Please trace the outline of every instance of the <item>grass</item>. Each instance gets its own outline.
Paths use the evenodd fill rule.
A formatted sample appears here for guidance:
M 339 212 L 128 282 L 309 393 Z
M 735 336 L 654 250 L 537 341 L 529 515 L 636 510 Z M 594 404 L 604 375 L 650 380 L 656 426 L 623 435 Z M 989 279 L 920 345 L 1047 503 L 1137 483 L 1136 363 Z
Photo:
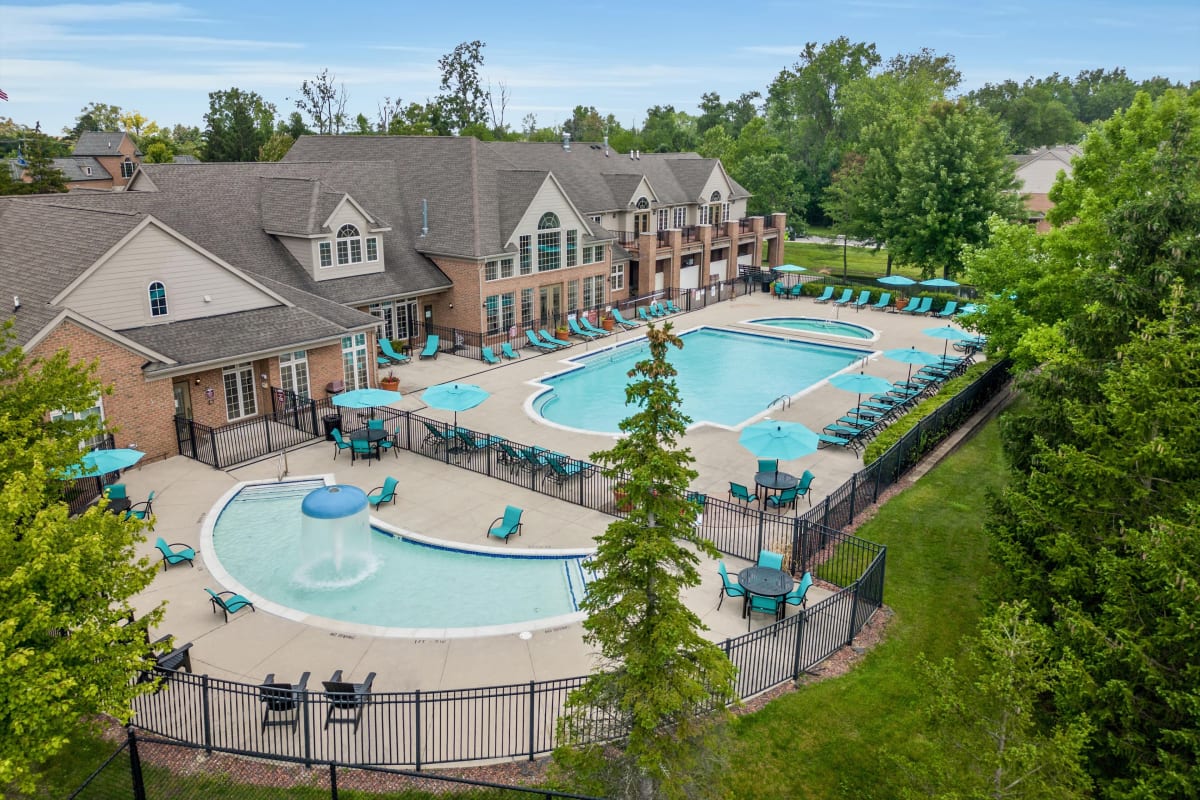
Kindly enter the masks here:
M 894 777 L 881 751 L 904 752 L 909 742 L 920 736 L 926 723 L 922 712 L 927 700 L 914 659 L 919 652 L 934 660 L 957 653 L 959 638 L 973 631 L 980 609 L 978 587 L 990 570 L 981 522 L 988 492 L 1002 487 L 1006 474 L 996 424 L 990 424 L 974 439 L 906 491 L 892 499 L 857 535 L 889 546 L 885 601 L 895 612 L 885 639 L 854 670 L 842 677 L 804 687 L 737 721 L 734 751 L 725 784 L 729 791 L 752 785 L 759 800 L 887 796 Z
M 816 273 L 820 270 L 828 270 L 833 277 L 840 277 L 843 273 L 843 246 L 839 244 L 814 244 L 795 242 L 787 242 L 784 246 L 784 262 L 806 267 L 811 272 Z M 845 250 L 847 271 L 852 275 L 876 277 L 885 275 L 887 271 L 887 250 L 883 249 L 877 251 L 872 248 L 848 247 Z M 893 263 L 892 274 L 900 274 L 917 280 L 921 278 L 919 269 L 901 266 Z

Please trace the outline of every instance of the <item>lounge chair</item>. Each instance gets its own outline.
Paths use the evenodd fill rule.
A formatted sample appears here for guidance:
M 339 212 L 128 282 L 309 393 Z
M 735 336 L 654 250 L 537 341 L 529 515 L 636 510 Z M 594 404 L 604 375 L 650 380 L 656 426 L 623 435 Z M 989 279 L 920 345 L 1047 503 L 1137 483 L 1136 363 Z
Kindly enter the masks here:
M 476 452 L 485 449 L 494 444 L 497 444 L 503 441 L 500 437 L 489 435 L 475 435 L 472 431 L 461 428 L 457 428 L 453 430 L 459 442 L 463 445 L 462 449 L 468 452 Z
M 858 445 L 854 439 L 827 433 L 822 433 L 818 435 L 818 449 L 828 446 L 832 446 L 841 447 L 858 451 Z
M 815 478 L 814 474 L 810 471 L 806 469 L 803 473 L 797 487 L 798 496 L 807 496 L 810 508 L 812 503 L 811 486 Z
M 499 462 L 509 467 L 510 471 L 515 471 L 521 469 L 529 469 L 530 465 L 523 455 L 514 448 L 512 444 L 505 440 L 501 440 L 495 444 L 499 453 L 498 458 Z
M 540 350 L 549 351 L 558 349 L 557 346 L 541 340 L 535 332 L 531 329 L 526 329 L 525 333 L 531 345 Z
M 351 443 L 345 440 L 338 428 L 334 428 L 329 432 L 335 444 L 335 460 L 342 449 L 351 449 Z
M 440 339 L 439 335 L 433 334 L 428 334 L 425 345 L 418 357 L 423 360 L 431 358 L 436 360 L 440 343 Z
M 155 519 L 152 508 L 152 503 L 155 496 L 155 491 L 151 490 L 146 501 L 131 505 L 124 513 L 125 519 L 136 519 L 140 521 L 149 523 L 149 530 L 154 531 Z
M 872 310 L 882 311 L 887 310 L 890 306 L 892 297 L 890 292 L 883 292 L 880 297 L 880 298 L 876 303 L 869 306 Z
M 618 308 L 614 307 L 611 311 L 612 316 L 615 322 L 627 329 L 631 329 L 636 327 L 636 324 L 623 317 L 623 316 Z
M 571 342 L 557 338 L 544 329 L 538 329 L 538 332 L 543 340 L 559 347 L 567 347 L 571 346 Z
M 849 305 L 853 292 L 852 288 L 845 288 L 843 293 L 839 298 L 832 301 L 833 305 Z
M 592 324 L 586 316 L 580 316 L 578 319 L 580 326 L 586 331 L 601 337 L 609 335 L 610 331 L 605 330 Z
M 481 351 L 481 357 L 486 363 L 494 365 L 502 363 L 500 358 L 496 356 L 492 348 L 488 346 L 482 346 Z
M 648 323 L 653 321 L 652 318 L 648 312 L 648 307 L 638 307 L 637 311 L 637 315 L 639 319 Z
M 397 364 L 403 364 L 408 363 L 412 360 L 408 355 L 398 352 L 392 347 L 390 340 L 381 337 L 378 341 L 380 349 L 385 357 Z
M 783 570 L 783 555 L 766 549 L 760 549 L 756 566 L 780 570 Z
M 915 315 L 921 315 L 929 313 L 931 309 L 933 300 L 931 296 L 921 297 L 917 306 L 910 311 L 906 307 L 905 311 Z
M 382 368 L 390 367 L 393 363 L 386 357 L 381 354 L 376 356 L 377 367 Z
M 395 506 L 396 494 L 396 490 L 398 486 L 398 480 L 388 475 L 383 486 L 372 489 L 368 496 L 369 503 L 375 506 L 377 511 L 380 507 L 383 502 L 390 502 Z
M 423 441 L 423 446 L 427 446 L 448 448 L 450 444 L 457 440 L 457 435 L 455 429 L 448 426 L 444 429 L 438 427 L 428 420 L 422 422 L 427 430 L 427 434 Z
M 514 534 L 521 535 L 523 509 L 510 505 L 506 507 L 504 515 L 494 520 L 489 527 L 486 537 L 494 537 L 502 539 L 507 543 L 509 537 Z
M 186 562 L 190 567 L 194 566 L 195 550 L 183 543 L 174 543 L 168 544 L 160 535 L 156 542 L 156 547 L 162 555 L 164 573 L 168 566 Z M 175 550 L 176 546 L 181 549 Z
M 671 300 L 665 301 L 665 306 L 668 312 L 673 313 L 681 313 L 681 309 L 676 306 Z
M 745 504 L 748 506 L 752 503 L 758 502 L 759 498 L 757 493 L 751 493 L 746 486 L 734 482 L 730 482 L 729 495 L 731 502 L 736 500 Z
M 856 300 L 850 305 L 859 310 L 868 305 L 870 301 L 870 290 L 862 290 Z
M 732 581 L 723 562 L 724 561 L 718 561 L 718 571 L 722 579 L 722 588 L 718 604 L 718 611 L 725 597 L 745 597 L 745 590 L 738 584 Z
M 814 298 L 814 303 L 825 303 L 831 300 L 834 290 L 833 285 L 827 286 L 822 294 Z
M 579 321 L 573 316 L 569 316 L 567 320 L 571 333 L 585 340 L 589 340 L 597 338 L 597 334 L 584 330 L 580 325 Z
M 544 453 L 543 457 L 549 470 L 543 480 L 552 479 L 561 486 L 567 483 L 570 479 L 578 476 L 582 478 L 587 475 L 590 465 L 583 462 L 567 458 L 559 458 L 558 454 Z
M 234 614 L 244 608 L 249 608 L 252 612 L 256 612 L 253 603 L 242 595 L 229 591 L 216 592 L 205 587 L 206 592 L 210 595 L 210 601 L 214 614 L 218 609 L 223 612 L 226 623 L 230 614 Z
M 798 486 L 781 491 L 778 495 L 767 495 L 765 502 L 765 506 L 769 508 L 774 508 L 781 511 L 788 506 L 795 508 L 798 495 Z
M 259 699 L 264 704 L 264 708 L 260 731 L 272 726 L 291 726 L 293 733 L 297 730 L 304 697 L 310 672 L 304 672 L 297 683 L 276 682 L 274 673 L 267 674 L 259 688 Z
M 908 304 L 902 308 L 896 309 L 901 313 L 913 313 L 919 306 L 922 298 L 918 296 L 914 296 L 909 299 Z
M 355 733 L 359 727 L 364 707 L 368 704 L 375 673 L 371 672 L 362 683 L 342 682 L 342 669 L 333 673 L 330 680 L 323 682 L 329 705 L 324 726 L 326 730 L 330 723 L 342 723 L 353 724 Z
M 941 311 L 935 313 L 934 316 L 944 318 L 953 316 L 957 310 L 957 301 L 953 300 L 949 300 Z
M 511 360 L 515 360 L 519 358 L 519 353 L 514 350 L 510 342 L 505 341 L 501 345 L 501 351 L 503 356 Z
M 785 604 L 801 606 L 801 608 L 805 607 L 807 592 L 814 582 L 810 572 L 805 572 L 800 582 L 784 598 Z

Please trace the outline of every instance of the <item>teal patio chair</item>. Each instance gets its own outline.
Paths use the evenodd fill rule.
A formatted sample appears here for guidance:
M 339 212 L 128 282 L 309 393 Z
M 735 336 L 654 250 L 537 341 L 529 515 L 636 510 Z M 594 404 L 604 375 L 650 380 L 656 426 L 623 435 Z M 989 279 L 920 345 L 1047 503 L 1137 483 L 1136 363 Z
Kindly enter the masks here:
M 567 347 L 571 346 L 571 342 L 557 338 L 544 329 L 538 329 L 538 332 L 541 336 L 543 340 L 559 347 Z
M 941 311 L 935 313 L 934 316 L 944 318 L 953 316 L 957 311 L 957 301 L 953 300 L 949 300 Z
M 521 535 L 523 509 L 510 505 L 506 507 L 504 515 L 495 519 L 490 525 L 486 536 L 503 539 L 506 543 L 511 535 Z
M 850 288 L 846 288 L 840 297 L 831 302 L 835 305 L 848 305 L 853 294 L 853 290 Z
M 738 584 L 731 580 L 730 576 L 723 561 L 718 561 L 718 571 L 722 580 L 722 588 L 718 604 L 718 610 L 719 610 L 726 596 L 733 598 L 738 597 L 745 597 L 745 589 Z
M 143 522 L 148 522 L 150 531 L 154 531 L 155 519 L 152 508 L 152 503 L 155 496 L 155 491 L 151 490 L 146 501 L 131 505 L 124 513 L 124 519 L 136 519 Z
M 597 338 L 597 334 L 586 331 L 580 326 L 580 322 L 573 316 L 568 316 L 567 321 L 572 334 L 585 340 L 589 340 Z
M 580 316 L 578 321 L 582 328 L 586 331 L 601 337 L 609 335 L 610 331 L 605 330 L 592 324 L 586 316 Z
M 161 536 L 156 539 L 156 547 L 162 555 L 164 573 L 169 566 L 181 563 L 187 563 L 190 567 L 194 567 L 195 550 L 183 543 L 174 543 L 168 544 Z M 181 549 L 175 551 L 177 547 Z
M 365 706 L 369 704 L 372 686 L 376 673 L 371 671 L 362 683 L 342 682 L 342 670 L 339 669 L 332 674 L 330 681 L 322 681 L 329 703 L 324 726 L 327 731 L 329 724 L 352 724 L 354 732 L 357 732 Z
M 752 503 L 757 503 L 759 499 L 757 493 L 751 493 L 746 486 L 734 482 L 730 482 L 729 495 L 731 502 L 735 500 L 744 503 L 747 507 Z
M 630 321 L 623 316 L 618 308 L 614 306 L 611 311 L 611 315 L 616 323 L 621 325 L 628 330 L 636 327 L 636 323 Z
M 588 474 L 590 465 L 573 459 L 556 457 L 559 454 L 543 453 L 542 456 L 549 470 L 544 477 L 543 481 L 552 479 L 561 486 L 565 484 L 571 479 L 577 477 L 584 478 Z
M 871 293 L 870 290 L 862 290 L 856 300 L 850 305 L 859 310 L 868 305 L 870 301 L 870 297 Z
M 790 298 L 801 298 L 804 293 L 804 284 L 798 283 L 791 287 L 790 294 Z
M 428 334 L 425 345 L 419 356 L 420 360 L 429 359 L 436 359 L 440 344 L 440 339 L 439 335 L 433 334 Z
M 796 488 L 799 496 L 807 496 L 810 508 L 812 503 L 811 487 L 815 477 L 813 473 L 806 469 L 803 473 L 799 482 Z
M 901 313 L 913 313 L 919 306 L 922 299 L 918 296 L 914 296 L 909 299 L 908 304 L 902 308 L 896 309 Z
M 445 429 L 439 428 L 430 421 L 424 420 L 423 423 L 427 430 L 427 434 L 423 441 L 423 446 L 433 447 L 434 448 L 441 447 L 446 448 L 457 439 L 456 431 L 452 428 L 448 427 Z
M 525 333 L 531 345 L 540 350 L 546 351 L 550 351 L 558 349 L 555 345 L 551 344 L 540 339 L 533 329 L 526 329 Z
M 127 490 L 125 484 L 110 484 L 104 488 L 104 495 L 108 500 L 123 499 L 127 499 Z
M 350 449 L 351 445 L 350 442 L 346 441 L 338 428 L 333 428 L 330 432 L 335 444 L 335 460 L 340 451 L 346 449 Z
M 524 457 L 512 444 L 504 440 L 500 440 L 496 445 L 498 452 L 498 458 L 499 462 L 507 466 L 513 472 L 530 468 L 530 464 Z
M 807 592 L 813 583 L 813 578 L 809 572 L 805 572 L 800 582 L 784 598 L 784 602 L 789 605 L 796 605 L 804 608 L 806 604 L 806 596 Z
M 384 420 L 376 418 L 369 418 L 366 424 L 368 429 L 381 430 L 385 430 L 386 428 Z
M 779 281 L 777 279 L 774 284 L 773 292 L 775 297 L 778 299 L 784 299 L 789 293 L 789 288 Z
M 931 309 L 933 298 L 927 296 L 919 298 L 916 305 L 911 308 L 907 307 L 901 312 L 917 315 L 927 314 Z
M 674 304 L 672 300 L 665 301 L 665 306 L 668 312 L 675 314 L 677 313 L 681 313 L 681 309 Z
M 390 502 L 395 505 L 398 482 L 394 477 L 387 476 L 383 486 L 372 489 L 368 496 L 369 503 L 375 506 L 377 511 L 380 507 L 383 502 Z
M 873 310 L 882 311 L 888 309 L 891 304 L 892 296 L 890 292 L 883 292 L 877 302 L 869 306 Z
M 781 491 L 778 495 L 767 495 L 764 505 L 768 508 L 774 508 L 781 511 L 788 506 L 796 507 L 798 495 L 798 486 Z
M 477 435 L 472 431 L 462 428 L 455 428 L 454 433 L 466 452 L 475 452 L 484 450 L 493 445 L 499 444 L 504 441 L 499 437 L 485 434 L 481 435 Z
M 501 344 L 501 351 L 503 356 L 511 360 L 515 360 L 519 358 L 519 353 L 514 350 L 511 343 L 506 341 Z
M 765 567 L 779 570 L 783 570 L 783 555 L 769 550 L 762 549 L 759 553 L 756 565 L 761 567 Z
M 831 301 L 834 290 L 833 285 L 828 285 L 822 294 L 814 298 L 814 303 L 825 303 Z
M 409 356 L 399 352 L 393 348 L 389 339 L 381 337 L 378 341 L 380 349 L 385 357 L 397 364 L 402 364 L 409 363 L 411 360 Z
M 486 363 L 494 365 L 502 363 L 501 359 L 496 356 L 492 348 L 488 346 L 483 346 L 481 349 L 481 357 Z
M 253 603 L 242 595 L 229 591 L 216 592 L 205 587 L 206 592 L 210 595 L 210 602 L 214 614 L 218 609 L 223 611 L 225 622 L 228 622 L 229 615 L 236 613 L 244 608 L 249 608 L 251 612 L 256 612 Z
M 374 453 L 374 449 L 370 441 L 363 439 L 352 439 L 350 443 L 351 447 L 352 466 L 359 457 L 369 460 Z
M 751 628 L 754 613 L 770 614 L 778 620 L 783 607 L 782 598 L 774 597 L 766 597 L 753 594 L 749 594 L 749 600 L 747 617 L 748 619 L 748 632 Z
M 777 472 L 779 468 L 779 459 L 757 459 L 757 472 Z

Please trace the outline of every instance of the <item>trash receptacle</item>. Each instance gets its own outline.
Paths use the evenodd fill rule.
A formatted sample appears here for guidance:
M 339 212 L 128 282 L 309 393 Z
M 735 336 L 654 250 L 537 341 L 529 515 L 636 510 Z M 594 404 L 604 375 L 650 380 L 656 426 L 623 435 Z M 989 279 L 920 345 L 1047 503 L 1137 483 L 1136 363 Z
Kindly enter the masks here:
M 774 276 L 771 270 L 765 270 L 760 272 L 761 286 L 761 291 L 768 293 L 771 291 L 771 286 L 774 280 Z
M 323 418 L 325 437 L 327 441 L 335 441 L 332 432 L 335 429 L 342 429 L 342 418 L 340 414 L 327 414 Z

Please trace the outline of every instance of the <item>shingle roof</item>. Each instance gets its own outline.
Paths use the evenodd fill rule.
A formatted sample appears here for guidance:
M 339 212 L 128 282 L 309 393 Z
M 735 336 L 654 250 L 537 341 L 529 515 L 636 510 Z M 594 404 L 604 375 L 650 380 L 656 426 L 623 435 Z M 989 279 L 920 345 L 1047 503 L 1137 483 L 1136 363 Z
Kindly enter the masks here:
M 119 146 L 127 135 L 123 132 L 118 131 L 112 132 L 99 132 L 89 131 L 81 133 L 72 152 L 74 156 L 115 156 L 120 155 Z

